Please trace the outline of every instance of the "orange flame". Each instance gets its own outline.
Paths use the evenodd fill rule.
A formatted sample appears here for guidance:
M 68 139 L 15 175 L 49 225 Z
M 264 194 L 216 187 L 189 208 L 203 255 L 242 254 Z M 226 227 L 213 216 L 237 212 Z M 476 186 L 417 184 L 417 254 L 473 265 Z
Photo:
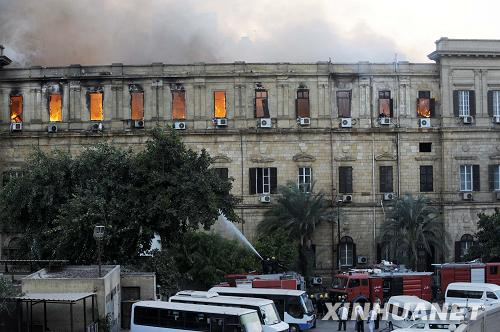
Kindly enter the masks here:
M 50 95 L 49 108 L 49 112 L 50 122 L 61 122 L 62 120 L 62 95 L 60 94 L 52 94 Z
M 18 123 L 22 122 L 23 101 L 23 97 L 21 96 L 10 96 L 10 115 L 11 123 Z

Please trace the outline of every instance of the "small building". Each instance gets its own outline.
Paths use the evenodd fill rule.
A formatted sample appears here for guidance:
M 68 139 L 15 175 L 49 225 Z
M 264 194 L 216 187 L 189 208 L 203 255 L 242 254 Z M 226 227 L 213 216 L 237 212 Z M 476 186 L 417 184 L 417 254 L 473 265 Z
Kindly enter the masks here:
M 133 303 L 143 300 L 156 300 L 156 275 L 152 272 L 121 272 L 121 329 L 129 329 L 130 327 L 131 310 Z

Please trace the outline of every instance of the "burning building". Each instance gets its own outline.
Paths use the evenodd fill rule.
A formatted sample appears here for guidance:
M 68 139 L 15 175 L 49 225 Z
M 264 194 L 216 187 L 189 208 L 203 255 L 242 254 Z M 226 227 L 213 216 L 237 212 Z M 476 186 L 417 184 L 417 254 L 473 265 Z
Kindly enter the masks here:
M 314 236 L 315 264 L 318 273 L 326 273 L 336 266 L 360 266 L 386 257 L 384 243 L 377 242 L 380 227 L 385 217 L 385 206 L 396 196 L 407 192 L 426 195 L 440 208 L 445 225 L 453 240 L 445 257 L 423 254 L 422 265 L 446 260 L 461 260 L 471 243 L 470 235 L 475 232 L 477 212 L 493 210 L 500 202 L 500 40 L 463 40 L 442 38 L 436 42 L 436 50 L 428 56 L 436 63 L 359 63 L 345 64 L 330 62 L 304 63 L 203 63 L 179 65 L 156 63 L 141 66 L 116 63 L 105 66 L 86 66 L 10 68 L 4 56 L 0 59 L 0 132 L 0 165 L 4 183 L 14 176 L 20 176 L 19 170 L 33 144 L 49 150 L 54 145 L 76 153 L 82 146 L 119 137 L 120 144 L 143 144 L 147 128 L 170 126 L 179 132 L 186 145 L 196 149 L 205 148 L 214 158 L 214 165 L 221 175 L 234 177 L 233 193 L 243 199 L 240 212 L 245 223 L 237 226 L 251 240 L 263 214 L 273 203 L 278 185 L 293 181 L 307 192 L 315 181 L 315 190 L 321 190 L 342 210 L 339 228 L 328 223 L 321 225 Z M 10 251 L 3 245 L 2 256 Z

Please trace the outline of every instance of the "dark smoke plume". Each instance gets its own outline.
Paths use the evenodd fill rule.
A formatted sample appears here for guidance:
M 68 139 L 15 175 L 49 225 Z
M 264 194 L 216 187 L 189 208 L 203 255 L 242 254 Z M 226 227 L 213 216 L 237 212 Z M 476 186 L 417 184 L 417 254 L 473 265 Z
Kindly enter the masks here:
M 77 63 L 87 65 L 120 62 L 127 64 L 146 64 L 154 62 L 174 63 L 246 61 L 251 62 L 306 62 L 325 61 L 330 58 L 334 61 L 355 62 L 362 60 L 392 62 L 397 49 L 392 41 L 370 31 L 367 26 L 360 24 L 348 35 L 340 35 L 332 25 L 322 18 L 322 8 L 312 6 L 301 22 L 279 21 L 261 35 L 252 35 L 252 31 L 247 31 L 247 36 L 234 34 L 236 30 L 223 24 L 224 18 L 217 10 L 221 6 L 230 6 L 234 8 L 253 8 L 244 0 L 185 0 L 181 1 L 161 0 L 0 0 L 0 43 L 5 45 L 7 55 L 13 59 L 16 65 L 32 65 L 53 66 Z M 262 21 L 258 14 L 251 11 L 242 15 Z M 307 2 L 300 1 L 301 7 L 307 6 Z M 284 6 L 292 3 L 285 1 Z M 213 8 L 206 5 L 213 3 Z

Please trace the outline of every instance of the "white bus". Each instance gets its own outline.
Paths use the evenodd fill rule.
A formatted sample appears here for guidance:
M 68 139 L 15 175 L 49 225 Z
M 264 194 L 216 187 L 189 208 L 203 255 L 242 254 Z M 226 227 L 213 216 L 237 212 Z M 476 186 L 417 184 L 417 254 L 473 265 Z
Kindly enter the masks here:
M 167 332 L 177 331 L 181 332 L 192 331 L 217 332 L 262 332 L 262 328 L 258 314 L 255 310 L 240 308 L 190 304 L 157 301 L 141 301 L 133 304 L 131 316 L 131 332 Z
M 238 287 L 213 287 L 208 291 L 217 293 L 221 295 L 243 297 L 255 297 L 268 299 L 274 302 L 280 316 L 284 322 L 288 323 L 292 332 L 306 330 L 315 326 L 316 317 L 313 305 L 306 292 L 299 290 L 277 289 L 256 288 Z
M 217 293 L 213 292 L 191 291 L 181 291 L 174 296 L 170 297 L 169 302 L 175 302 L 222 306 L 238 307 L 257 310 L 262 326 L 264 332 L 279 332 L 288 331 L 289 325 L 281 320 L 273 301 L 268 299 L 256 298 L 225 296 L 221 296 Z

